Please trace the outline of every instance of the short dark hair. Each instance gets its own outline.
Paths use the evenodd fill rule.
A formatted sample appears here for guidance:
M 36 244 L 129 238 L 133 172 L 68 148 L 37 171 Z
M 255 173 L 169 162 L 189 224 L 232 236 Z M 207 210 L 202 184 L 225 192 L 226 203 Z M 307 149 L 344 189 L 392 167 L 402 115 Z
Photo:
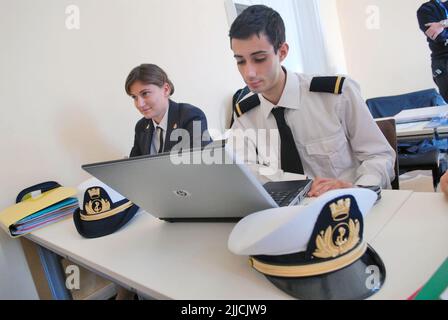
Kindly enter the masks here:
M 229 34 L 230 40 L 235 39 L 245 40 L 255 35 L 259 36 L 264 33 L 274 48 L 275 54 L 286 40 L 286 35 L 284 22 L 279 13 L 269 7 L 262 5 L 254 5 L 247 8 L 236 18 L 231 27 Z
M 168 77 L 165 71 L 158 66 L 153 64 L 142 64 L 131 71 L 126 80 L 125 85 L 125 89 L 128 95 L 130 95 L 130 88 L 135 82 L 139 81 L 146 85 L 150 84 L 155 85 L 161 88 L 167 82 L 171 89 L 170 95 L 174 94 L 175 89 L 173 84 Z

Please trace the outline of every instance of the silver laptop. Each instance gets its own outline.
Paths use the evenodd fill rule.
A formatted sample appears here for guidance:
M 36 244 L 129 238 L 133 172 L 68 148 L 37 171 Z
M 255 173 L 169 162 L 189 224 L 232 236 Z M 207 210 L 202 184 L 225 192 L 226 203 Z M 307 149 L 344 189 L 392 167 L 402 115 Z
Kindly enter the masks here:
M 244 164 L 238 164 L 225 147 L 206 150 L 195 150 L 182 153 L 182 158 L 178 155 L 174 162 L 171 154 L 163 154 L 155 156 L 147 156 L 101 163 L 83 165 L 83 169 L 109 186 L 152 215 L 160 219 L 172 222 L 203 221 L 236 221 L 249 214 L 274 207 L 296 205 L 305 197 L 311 186 L 311 180 L 269 183 L 263 186 L 255 177 Z M 222 159 L 218 161 L 210 161 L 210 156 L 214 159 Z M 204 156 L 209 158 L 203 162 Z

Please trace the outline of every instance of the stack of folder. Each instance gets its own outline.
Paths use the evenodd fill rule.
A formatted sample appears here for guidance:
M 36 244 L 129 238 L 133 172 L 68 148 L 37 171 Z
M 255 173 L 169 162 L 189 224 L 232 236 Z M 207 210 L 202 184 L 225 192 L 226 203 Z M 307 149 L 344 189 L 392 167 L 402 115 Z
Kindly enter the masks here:
M 13 238 L 19 237 L 56 222 L 71 216 L 78 206 L 78 200 L 76 197 L 77 190 L 73 188 L 60 187 L 40 194 L 31 196 L 15 205 L 0 212 L 0 226 Z

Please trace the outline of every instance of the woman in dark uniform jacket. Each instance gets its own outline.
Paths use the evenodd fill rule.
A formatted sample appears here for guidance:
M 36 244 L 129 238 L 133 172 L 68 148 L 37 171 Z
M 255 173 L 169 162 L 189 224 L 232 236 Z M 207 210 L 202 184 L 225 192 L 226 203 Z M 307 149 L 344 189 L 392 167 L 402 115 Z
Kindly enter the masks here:
M 202 147 L 209 143 L 210 139 L 207 130 L 207 120 L 205 115 L 202 110 L 189 104 L 179 103 L 174 102 L 170 98 L 174 91 L 174 86 L 164 71 L 159 67 L 153 64 L 142 64 L 131 71 L 126 81 L 125 88 L 127 93 L 134 101 L 135 106 L 144 117 L 136 124 L 134 145 L 131 151 L 130 157 L 155 154 L 165 152 L 169 152 L 175 146 L 179 144 L 184 148 Z M 184 132 L 174 132 L 180 129 L 184 129 Z M 192 130 L 195 126 L 201 129 Z M 173 132 L 173 139 L 170 138 Z M 189 137 L 189 141 L 183 141 L 187 139 Z

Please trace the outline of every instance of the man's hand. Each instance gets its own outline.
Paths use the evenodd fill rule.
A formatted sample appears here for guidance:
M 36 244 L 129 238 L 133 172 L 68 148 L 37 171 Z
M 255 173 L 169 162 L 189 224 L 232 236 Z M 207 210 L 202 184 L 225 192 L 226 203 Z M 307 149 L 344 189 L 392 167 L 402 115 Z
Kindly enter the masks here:
M 334 190 L 340 189 L 353 188 L 353 184 L 348 182 L 334 179 L 332 179 L 316 178 L 313 183 L 312 187 L 309 193 L 308 194 L 309 197 L 318 197 L 329 191 Z
M 445 173 L 441 179 L 440 185 L 441 187 L 442 192 L 448 197 L 448 172 L 446 173 Z
M 425 25 L 425 26 L 429 27 L 425 33 L 430 39 L 435 40 L 443 31 L 445 27 L 444 26 L 441 22 L 436 22 L 432 23 L 429 23 Z

